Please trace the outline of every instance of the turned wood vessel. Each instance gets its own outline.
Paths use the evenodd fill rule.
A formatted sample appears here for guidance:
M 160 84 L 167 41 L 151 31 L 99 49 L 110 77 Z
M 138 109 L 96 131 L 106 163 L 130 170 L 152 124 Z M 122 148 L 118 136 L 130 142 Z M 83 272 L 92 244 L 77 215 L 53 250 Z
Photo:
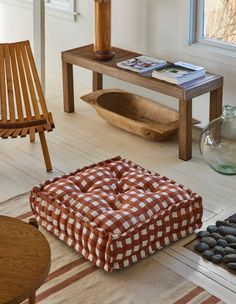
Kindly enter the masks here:
M 94 0 L 95 12 L 95 41 L 94 48 L 95 54 L 97 59 L 102 60 L 109 60 L 113 58 L 115 54 L 116 53 L 112 50 L 111 43 L 111 0 Z
M 172 136 L 178 132 L 179 124 L 179 113 L 158 103 L 142 97 L 117 89 L 109 89 L 105 90 L 100 90 L 86 95 L 80 98 L 94 107 L 99 115 L 113 125 L 135 134 L 154 141 L 162 141 L 167 140 Z M 196 119 L 192 122 L 197 123 Z

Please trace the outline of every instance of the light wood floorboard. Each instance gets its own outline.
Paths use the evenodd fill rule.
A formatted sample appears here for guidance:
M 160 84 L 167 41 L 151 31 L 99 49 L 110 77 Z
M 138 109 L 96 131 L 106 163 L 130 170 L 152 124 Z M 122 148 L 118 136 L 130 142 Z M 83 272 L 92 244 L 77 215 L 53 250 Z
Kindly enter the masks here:
M 118 155 L 132 160 L 149 169 L 176 180 L 197 192 L 203 197 L 204 205 L 204 222 L 213 223 L 216 217 L 224 216 L 225 212 L 233 211 L 236 206 L 236 176 L 229 177 L 218 174 L 209 168 L 203 161 L 198 148 L 199 131 L 194 128 L 193 149 L 193 156 L 192 160 L 185 162 L 178 159 L 178 141 L 176 136 L 170 141 L 162 143 L 151 142 L 123 131 L 108 124 L 99 117 L 93 108 L 79 100 L 79 96 L 88 93 L 90 89 L 75 85 L 75 91 L 76 109 L 75 113 L 68 114 L 63 111 L 62 84 L 56 77 L 49 75 L 47 79 L 47 104 L 53 114 L 56 127 L 54 131 L 46 134 L 54 172 L 46 173 L 40 143 L 37 135 L 35 144 L 30 143 L 29 138 L 22 139 L 0 140 L 0 202 L 22 193 L 30 191 L 33 186 L 40 182 L 53 176 L 60 175 L 66 172 L 70 172 L 85 165 Z M 175 244 L 153 257 L 159 261 L 184 276 L 216 295 L 227 303 L 232 303 L 233 296 L 232 289 L 236 282 L 230 282 L 224 286 L 221 276 L 218 281 L 215 273 L 217 269 L 208 274 L 204 264 L 198 265 L 195 258 L 180 246 L 174 248 Z

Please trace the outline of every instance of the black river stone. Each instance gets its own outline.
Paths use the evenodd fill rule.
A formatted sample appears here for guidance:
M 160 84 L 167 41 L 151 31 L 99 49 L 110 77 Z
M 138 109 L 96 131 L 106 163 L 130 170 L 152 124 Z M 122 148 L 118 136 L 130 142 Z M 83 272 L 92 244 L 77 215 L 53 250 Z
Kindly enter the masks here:
M 197 252 L 203 252 L 209 249 L 209 246 L 207 244 L 199 242 L 199 243 L 196 244 L 194 248 Z
M 236 243 L 229 243 L 228 246 L 236 250 Z
M 226 221 L 218 221 L 220 220 L 216 221 L 216 225 L 217 227 L 224 226 L 231 226 L 229 225 L 231 224 Z
M 227 246 L 227 247 L 224 248 L 225 254 L 225 255 L 232 254 L 236 254 L 236 250 L 232 248 Z
M 223 257 L 219 254 L 215 254 L 217 255 L 213 255 L 211 258 L 211 261 L 216 264 L 219 264 L 223 259 Z
M 225 255 L 223 261 L 226 263 L 232 263 L 230 262 L 236 263 L 236 254 L 227 254 L 229 255 Z
M 216 246 L 216 240 L 214 238 L 210 237 L 205 237 L 201 238 L 200 242 L 207 244 L 209 247 L 213 247 Z
M 213 255 L 213 254 L 212 250 L 205 250 L 202 255 L 202 257 L 208 260 L 210 260 Z
M 207 231 L 210 233 L 213 233 L 218 231 L 218 227 L 214 225 L 210 225 L 207 227 Z
M 200 238 L 209 236 L 211 234 L 207 231 L 200 231 L 197 233 L 197 237 Z
M 228 220 L 230 224 L 231 223 L 235 223 L 236 225 L 236 214 L 235 214 L 231 216 L 230 216 Z
M 220 226 L 218 230 L 219 233 L 224 236 L 228 235 L 232 235 L 236 236 L 236 229 L 231 227 L 224 226 Z
M 236 243 L 236 236 L 230 235 L 226 235 L 225 238 L 225 240 L 229 243 Z
M 210 237 L 212 237 L 217 240 L 221 239 L 225 239 L 224 238 L 221 234 L 214 232 L 210 234 Z
M 236 224 L 235 223 L 231 223 L 226 221 L 216 221 L 216 225 L 217 227 L 224 226 L 231 227 L 236 229 Z
M 236 263 L 229 263 L 228 262 L 227 267 L 232 270 L 236 270 Z
M 222 239 L 218 239 L 217 241 L 217 245 L 223 247 L 224 247 L 228 246 L 228 242 L 226 240 Z
M 224 256 L 225 255 L 224 248 L 220 246 L 215 246 L 214 249 L 214 254 L 221 254 L 219 255 Z

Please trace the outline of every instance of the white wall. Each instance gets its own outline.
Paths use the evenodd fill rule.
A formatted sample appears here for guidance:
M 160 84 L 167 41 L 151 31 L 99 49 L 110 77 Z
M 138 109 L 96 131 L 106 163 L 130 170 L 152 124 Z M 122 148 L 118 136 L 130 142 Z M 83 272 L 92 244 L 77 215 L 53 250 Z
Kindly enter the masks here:
M 208 71 L 223 75 L 225 78 L 224 103 L 236 105 L 236 100 L 235 96 L 236 90 L 236 70 L 235 65 L 230 65 L 228 61 L 224 61 L 224 57 L 219 61 L 217 56 L 212 56 L 201 50 L 186 47 L 187 41 L 187 35 L 189 4 L 189 0 L 113 0 L 113 26 L 112 35 L 113 45 L 120 47 L 127 48 L 135 51 L 160 57 L 171 61 L 182 60 L 205 66 Z M 48 72 L 60 75 L 61 71 L 60 51 L 65 50 L 93 42 L 93 0 L 78 0 L 78 9 L 81 14 L 77 19 L 77 22 L 74 22 L 48 15 L 46 17 L 46 67 Z M 32 40 L 32 10 L 29 10 L 4 4 L 0 2 L 0 42 L 27 39 Z M 109 78 L 105 78 L 105 86 L 125 88 L 177 108 L 178 104 L 174 99 Z M 197 99 L 193 104 L 194 116 L 206 123 L 208 116 L 208 96 L 204 96 Z M 76 76 L 80 82 L 87 86 L 91 86 L 91 82 L 90 73 L 80 69 Z

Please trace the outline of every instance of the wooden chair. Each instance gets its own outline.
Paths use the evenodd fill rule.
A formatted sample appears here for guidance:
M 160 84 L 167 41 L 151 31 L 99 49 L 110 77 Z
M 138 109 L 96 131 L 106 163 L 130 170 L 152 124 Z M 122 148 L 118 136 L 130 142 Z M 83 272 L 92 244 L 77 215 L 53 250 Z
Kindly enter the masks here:
M 16 138 L 17 136 L 24 137 L 29 134 L 31 143 L 35 141 L 35 133 L 39 133 L 44 159 L 47 171 L 51 171 L 52 167 L 44 131 L 52 131 L 54 126 L 52 114 L 48 111 L 37 71 L 32 52 L 29 41 L 23 41 L 21 42 L 6 44 L 0 44 L 0 136 L 4 139 L 9 137 Z

